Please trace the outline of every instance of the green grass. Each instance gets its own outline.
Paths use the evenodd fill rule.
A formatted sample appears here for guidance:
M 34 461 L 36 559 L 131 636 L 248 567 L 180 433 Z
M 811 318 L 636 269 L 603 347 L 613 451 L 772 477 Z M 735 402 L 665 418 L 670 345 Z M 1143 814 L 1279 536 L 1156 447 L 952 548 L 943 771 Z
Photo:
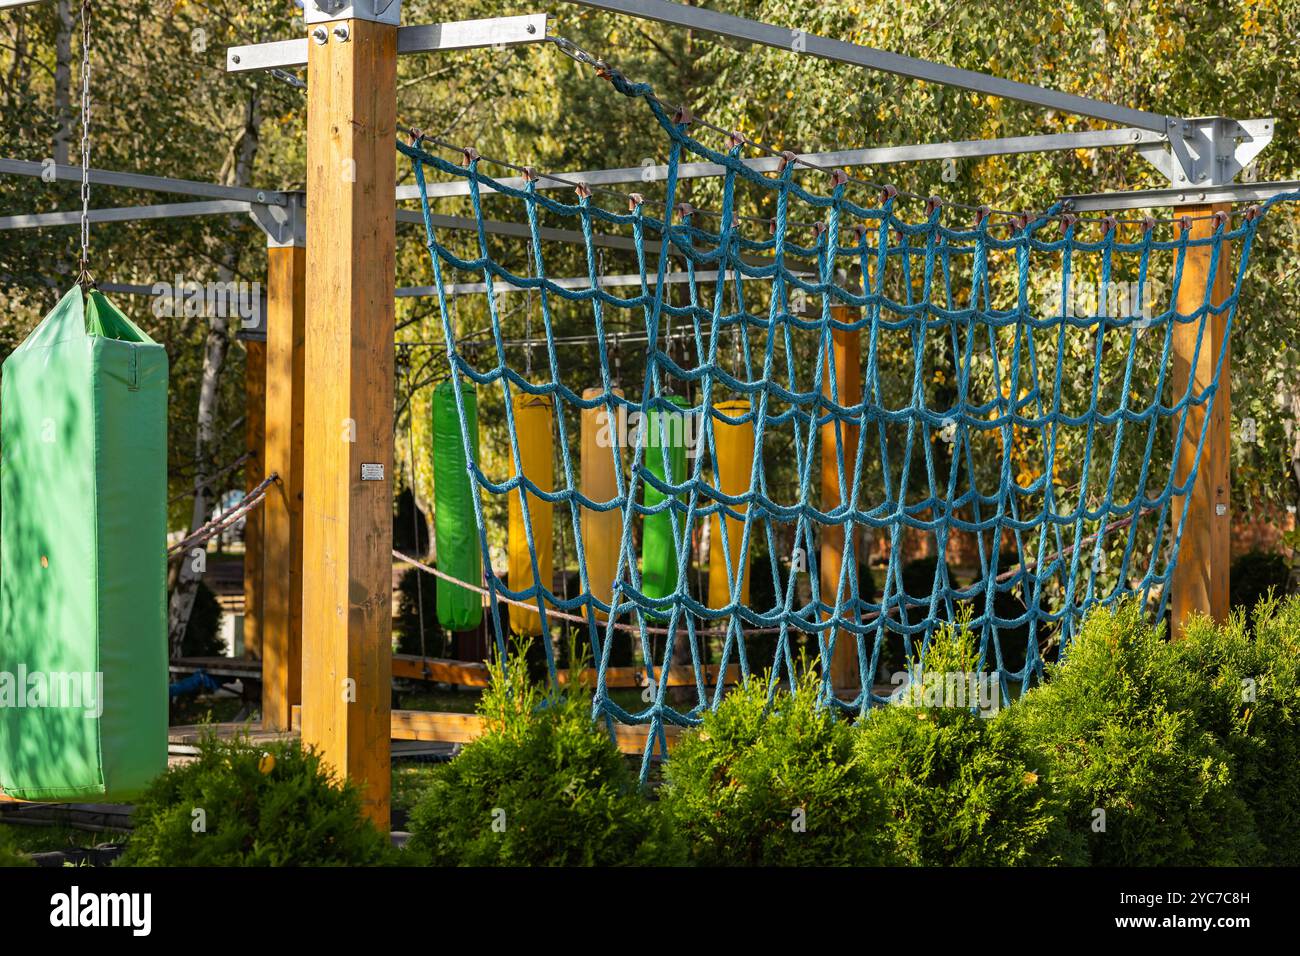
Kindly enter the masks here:
M 88 831 L 60 825 L 1 824 L 14 848 L 28 854 L 61 851 L 77 848 L 88 848 L 99 844 L 124 842 L 128 834 L 118 831 Z
M 434 712 L 474 713 L 482 693 L 479 689 L 467 689 L 456 690 L 440 688 L 430 685 L 426 685 L 413 690 L 403 690 L 399 692 L 401 709 Z
M 234 721 L 243 703 L 237 698 L 215 698 L 178 697 L 171 702 L 170 721 L 171 725 L 189 725 L 207 723 L 220 723 Z
M 391 806 L 394 813 L 409 812 L 415 805 L 432 780 L 439 765 L 426 763 L 398 763 L 393 765 L 392 776 Z

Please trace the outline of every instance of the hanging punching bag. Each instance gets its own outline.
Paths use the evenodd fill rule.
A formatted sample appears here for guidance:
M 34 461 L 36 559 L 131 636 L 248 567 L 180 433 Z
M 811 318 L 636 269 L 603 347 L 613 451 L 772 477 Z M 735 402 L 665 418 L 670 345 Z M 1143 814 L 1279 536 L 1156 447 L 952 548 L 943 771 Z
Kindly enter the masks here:
M 477 585 L 481 583 L 481 550 L 474 510 L 475 490 L 473 477 L 468 470 L 455 391 L 456 383 L 449 380 L 434 388 L 432 407 L 434 442 L 434 526 L 438 569 L 458 580 Z M 483 606 L 481 594 L 439 577 L 436 584 L 436 607 L 439 624 L 451 631 L 475 630 L 483 620 Z M 461 383 L 460 388 L 471 452 L 477 461 L 479 450 L 476 393 L 471 385 Z
M 168 363 L 166 352 L 98 293 L 75 287 L 4 362 L 0 396 L 0 786 L 11 797 L 30 800 L 131 801 L 166 767 L 168 712 L 166 556 Z
M 553 584 L 553 504 L 527 492 L 530 522 L 525 522 L 519 489 L 508 493 L 509 507 L 508 541 L 509 561 L 508 582 L 510 589 L 517 592 L 531 589 L 539 579 L 548 590 Z M 550 397 L 515 392 L 512 398 L 513 415 L 523 475 L 545 492 L 554 491 L 553 468 L 554 445 L 552 421 L 552 402 Z M 510 605 L 509 618 L 514 633 L 529 636 L 540 636 L 542 632 L 540 615 L 537 610 Z M 530 525 L 537 561 L 538 578 L 534 576 L 526 529 Z
M 741 579 L 740 603 L 749 604 L 748 554 L 741 554 L 744 521 L 728 516 L 726 520 L 727 548 L 723 548 L 720 515 L 716 512 L 710 516 L 710 547 L 708 608 L 719 609 L 731 603 L 731 586 L 736 575 Z M 713 427 L 716 456 L 714 467 L 720 492 L 730 496 L 738 496 L 749 490 L 754 452 L 754 432 L 752 420 L 739 424 L 733 424 L 713 418 Z M 732 419 L 749 413 L 750 402 L 742 400 L 719 402 L 714 408 Z M 733 580 L 728 581 L 726 557 L 729 551 Z M 744 513 L 748 506 L 742 505 L 732 509 Z
M 679 567 L 677 548 L 681 535 L 684 531 L 685 515 L 679 513 L 676 519 L 678 540 L 674 540 L 673 519 L 667 508 L 644 517 L 642 529 L 642 591 L 647 597 L 662 598 L 673 594 L 676 590 Z M 655 408 L 648 413 L 644 426 L 646 430 L 642 455 L 644 468 L 662 482 L 677 485 L 685 481 L 686 459 L 686 418 L 679 412 L 663 412 Z M 643 479 L 643 503 L 647 508 L 656 507 L 668 497 Z M 686 407 L 686 400 L 678 396 L 666 396 L 676 407 Z M 665 448 L 667 452 L 668 472 L 664 466 Z
M 583 409 L 581 419 L 581 493 L 594 502 L 608 502 L 618 497 L 615 467 L 615 458 L 621 451 L 618 433 L 605 405 Z M 621 507 L 601 512 L 583 507 L 580 518 L 587 577 L 592 596 L 605 604 L 611 602 L 613 581 L 617 566 L 623 526 Z M 602 388 L 587 388 L 583 394 L 584 401 L 598 399 L 604 393 Z M 624 394 L 621 389 L 613 388 L 611 393 L 620 397 Z M 598 619 L 604 620 L 607 615 L 597 612 Z

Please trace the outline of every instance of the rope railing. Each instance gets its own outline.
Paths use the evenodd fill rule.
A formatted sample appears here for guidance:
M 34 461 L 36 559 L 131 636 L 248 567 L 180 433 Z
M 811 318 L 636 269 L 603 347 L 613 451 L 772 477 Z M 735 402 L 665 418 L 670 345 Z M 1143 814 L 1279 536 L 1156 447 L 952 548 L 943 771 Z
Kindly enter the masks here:
M 195 545 L 203 544 L 236 522 L 262 503 L 270 486 L 279 481 L 279 473 L 273 472 L 246 494 L 239 504 L 214 517 L 182 540 L 168 549 L 168 557 L 173 556 Z

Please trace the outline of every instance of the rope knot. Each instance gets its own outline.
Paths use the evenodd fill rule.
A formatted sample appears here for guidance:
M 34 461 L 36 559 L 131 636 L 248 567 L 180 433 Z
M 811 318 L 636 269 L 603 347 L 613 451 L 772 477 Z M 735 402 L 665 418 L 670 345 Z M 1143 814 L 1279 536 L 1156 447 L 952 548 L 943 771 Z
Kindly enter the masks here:
M 1175 221 L 1179 229 L 1185 233 L 1190 231 L 1192 227 L 1192 217 L 1186 214 L 1182 214 Z
M 880 204 L 883 205 L 891 201 L 899 195 L 899 190 L 892 184 L 886 184 L 881 188 L 880 197 Z
M 527 166 L 523 168 L 522 177 L 527 183 L 535 183 L 539 181 L 540 177 L 534 168 Z
M 789 150 L 785 150 L 780 153 L 781 158 L 778 167 L 778 172 L 784 173 L 788 167 L 792 166 L 797 161 L 798 157 L 796 153 Z
M 695 122 L 695 117 L 689 106 L 682 104 L 675 109 L 673 115 L 673 122 L 677 125 L 681 126 L 690 125 Z
M 932 217 L 936 211 L 942 208 L 944 204 L 944 200 L 940 197 L 936 195 L 932 195 L 926 199 L 925 208 L 925 213 L 928 218 Z
M 1060 218 L 1060 227 L 1062 235 L 1068 235 L 1079 219 L 1071 213 L 1065 213 Z
M 592 191 L 589 185 L 584 182 L 579 182 L 575 187 L 575 192 L 580 201 L 587 201 L 592 195 Z
M 747 145 L 748 141 L 747 137 L 739 130 L 732 130 L 727 136 L 727 141 L 730 148 L 735 149 Z
M 1213 214 L 1213 219 L 1216 230 L 1223 227 L 1226 227 L 1229 222 L 1230 217 L 1228 212 L 1220 210 Z
M 991 207 L 987 205 L 981 205 L 976 211 L 976 216 L 974 222 L 974 227 L 978 229 L 983 225 L 992 213 Z
M 472 166 L 481 159 L 481 155 L 478 150 L 472 147 L 464 147 L 462 151 L 465 161 L 465 166 Z
M 1156 220 L 1148 215 L 1143 217 L 1141 225 L 1142 231 L 1144 235 L 1150 234 L 1156 225 Z
M 1107 235 L 1117 230 L 1118 226 L 1118 219 L 1113 215 L 1106 215 L 1101 220 L 1103 236 Z
M 1251 205 L 1243 214 L 1244 221 L 1252 222 L 1259 218 L 1262 214 L 1260 205 Z
M 681 219 L 688 220 L 698 211 L 689 203 L 683 202 L 674 207 L 674 211 Z
M 629 212 L 635 212 L 640 206 L 644 204 L 645 200 L 643 195 L 639 193 L 633 192 L 628 195 L 628 208 Z
M 838 188 L 846 185 L 849 180 L 848 174 L 843 169 L 834 169 L 829 172 L 832 188 Z

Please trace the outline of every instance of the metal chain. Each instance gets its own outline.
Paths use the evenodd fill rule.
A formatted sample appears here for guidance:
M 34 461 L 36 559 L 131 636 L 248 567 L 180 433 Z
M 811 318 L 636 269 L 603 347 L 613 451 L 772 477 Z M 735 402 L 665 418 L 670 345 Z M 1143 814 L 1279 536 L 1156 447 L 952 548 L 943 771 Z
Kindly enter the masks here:
M 91 104 L 90 95 L 90 77 L 91 67 L 90 56 L 91 38 L 90 15 L 90 0 L 82 0 L 80 14 L 82 30 L 81 97 L 81 142 L 82 164 L 81 194 L 82 206 L 80 243 L 81 247 L 79 284 L 88 281 L 92 288 L 94 283 L 89 273 L 89 214 L 90 192 L 89 172 L 90 156 L 90 140 L 89 136 Z

